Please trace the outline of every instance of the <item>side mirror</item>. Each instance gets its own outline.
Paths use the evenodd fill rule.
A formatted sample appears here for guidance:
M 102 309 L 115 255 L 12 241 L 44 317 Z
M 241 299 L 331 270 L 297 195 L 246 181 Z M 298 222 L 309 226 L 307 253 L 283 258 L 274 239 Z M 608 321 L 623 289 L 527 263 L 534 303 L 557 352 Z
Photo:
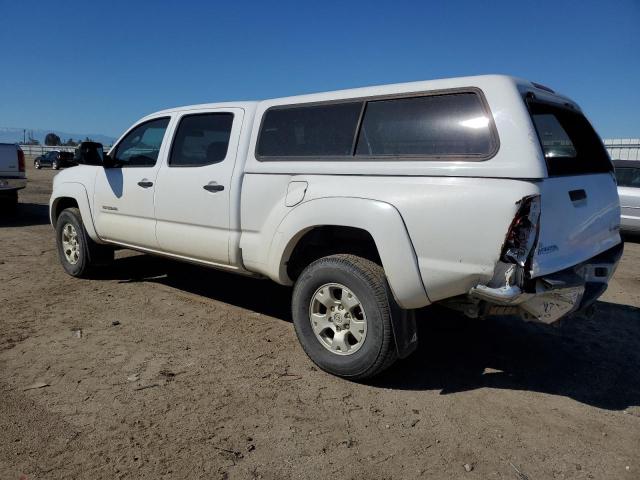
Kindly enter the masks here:
M 105 168 L 109 168 L 113 167 L 113 162 L 109 156 L 104 154 L 103 146 L 101 143 L 93 142 L 82 142 L 77 148 L 74 155 L 74 159 L 77 164 L 101 166 Z

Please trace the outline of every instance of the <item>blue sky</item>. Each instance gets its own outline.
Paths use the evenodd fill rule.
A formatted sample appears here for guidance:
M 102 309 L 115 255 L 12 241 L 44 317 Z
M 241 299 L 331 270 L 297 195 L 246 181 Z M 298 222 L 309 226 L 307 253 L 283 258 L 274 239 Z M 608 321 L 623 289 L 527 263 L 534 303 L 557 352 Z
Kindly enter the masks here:
M 226 1 L 91 1 L 37 2 L 26 0 L 0 0 L 0 127 L 44 128 L 83 133 L 100 133 L 117 136 L 135 120 L 153 111 L 174 106 L 215 101 L 257 99 L 368 85 L 487 73 L 507 73 L 540 82 L 569 95 L 581 104 L 601 136 L 640 137 L 640 0 L 578 1 L 419 1 L 359 2 L 321 0 L 316 2 Z

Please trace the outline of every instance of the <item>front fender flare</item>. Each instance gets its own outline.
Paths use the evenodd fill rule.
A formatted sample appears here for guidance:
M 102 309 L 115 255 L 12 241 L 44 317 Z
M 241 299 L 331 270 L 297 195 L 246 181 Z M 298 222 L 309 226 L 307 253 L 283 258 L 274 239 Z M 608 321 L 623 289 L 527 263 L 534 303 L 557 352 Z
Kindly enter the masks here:
M 276 231 L 269 251 L 268 268 L 273 280 L 286 285 L 293 284 L 287 273 L 287 262 L 296 244 L 302 236 L 312 228 L 320 226 L 345 226 L 359 228 L 370 233 L 376 245 L 392 293 L 397 303 L 404 309 L 416 309 L 430 304 L 419 270 L 416 255 L 404 222 L 398 210 L 392 205 L 382 201 L 350 197 L 331 197 L 310 200 L 295 207 L 284 217 Z
M 82 218 L 84 226 L 90 238 L 97 243 L 104 243 L 99 237 L 95 228 L 94 222 L 87 191 L 83 184 L 75 182 L 63 182 L 65 183 L 56 184 L 51 196 L 49 204 L 49 216 L 51 225 L 55 228 L 55 223 L 54 214 L 58 202 L 63 198 L 72 198 L 77 202 Z

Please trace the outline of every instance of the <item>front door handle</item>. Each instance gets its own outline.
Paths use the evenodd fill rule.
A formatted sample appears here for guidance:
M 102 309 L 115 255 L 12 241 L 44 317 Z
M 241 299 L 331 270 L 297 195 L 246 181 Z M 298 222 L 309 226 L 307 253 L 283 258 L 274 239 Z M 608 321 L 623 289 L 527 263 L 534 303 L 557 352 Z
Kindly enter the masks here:
M 222 191 L 224 190 L 224 186 L 213 182 L 203 186 L 204 189 L 210 192 L 215 192 Z
M 143 179 L 137 183 L 140 187 L 144 188 L 148 188 L 153 186 L 153 182 L 150 181 L 146 179 Z
M 587 197 L 586 191 L 583 189 L 579 189 L 575 190 L 569 191 L 569 195 L 572 202 L 576 202 L 581 200 L 585 200 Z

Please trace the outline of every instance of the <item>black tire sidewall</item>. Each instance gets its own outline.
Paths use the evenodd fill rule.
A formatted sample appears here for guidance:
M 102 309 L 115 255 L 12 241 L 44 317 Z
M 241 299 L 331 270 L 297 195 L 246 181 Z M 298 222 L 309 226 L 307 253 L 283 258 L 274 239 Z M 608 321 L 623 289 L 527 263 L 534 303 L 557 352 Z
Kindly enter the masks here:
M 81 220 L 72 210 L 66 209 L 59 216 L 56 223 L 56 239 L 58 254 L 61 263 L 66 272 L 72 276 L 79 277 L 85 273 L 89 264 L 86 233 Z M 64 226 L 69 223 L 74 226 L 78 235 L 80 246 L 80 255 L 77 263 L 73 264 L 67 261 L 63 250 L 62 239 L 62 234 Z
M 375 365 L 382 353 L 385 331 L 384 323 L 390 321 L 385 310 L 378 300 L 370 283 L 358 268 L 337 260 L 324 259 L 321 263 L 316 262 L 306 269 L 297 280 L 293 295 L 292 306 L 293 321 L 298 338 L 308 356 L 323 370 L 344 377 L 360 377 Z M 309 312 L 311 299 L 318 288 L 327 283 L 340 283 L 350 289 L 360 301 L 367 319 L 367 333 L 362 347 L 351 355 L 339 355 L 331 352 L 322 345 L 315 335 L 310 323 Z

